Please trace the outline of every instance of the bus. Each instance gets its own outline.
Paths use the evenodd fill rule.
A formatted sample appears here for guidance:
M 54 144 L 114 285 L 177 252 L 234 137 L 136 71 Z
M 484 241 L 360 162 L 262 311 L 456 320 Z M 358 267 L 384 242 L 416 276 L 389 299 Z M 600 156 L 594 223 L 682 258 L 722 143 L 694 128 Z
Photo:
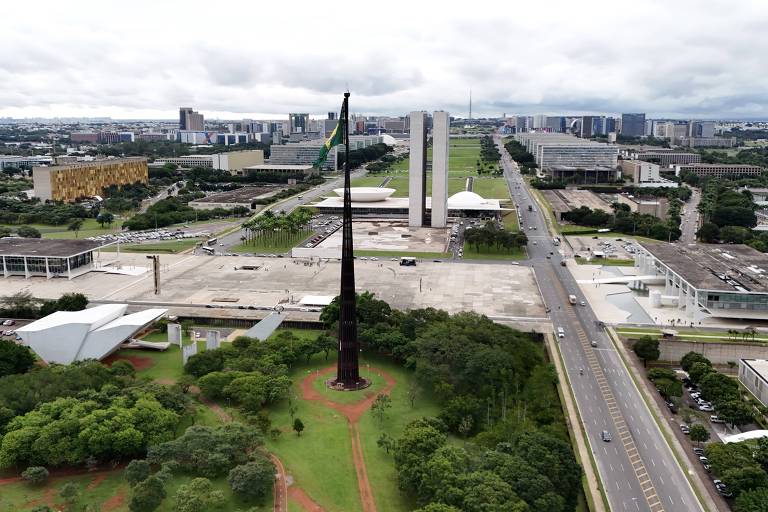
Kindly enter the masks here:
M 412 257 L 401 257 L 400 262 L 399 261 L 400 266 L 416 266 L 416 259 Z
M 215 250 L 213 247 L 203 246 L 202 249 L 205 253 L 212 255 L 214 255 L 215 251 Z
M 206 245 L 209 246 L 214 246 L 218 241 L 218 239 L 216 238 L 212 238 L 208 240 L 207 239 Z

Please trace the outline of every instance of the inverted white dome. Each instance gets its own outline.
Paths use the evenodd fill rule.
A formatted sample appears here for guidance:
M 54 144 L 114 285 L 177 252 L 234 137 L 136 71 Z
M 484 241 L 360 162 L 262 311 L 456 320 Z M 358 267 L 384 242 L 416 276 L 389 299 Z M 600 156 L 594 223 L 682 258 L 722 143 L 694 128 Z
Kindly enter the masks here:
M 489 202 L 477 193 L 466 191 L 461 191 L 449 197 L 447 202 L 450 209 L 460 209 L 468 207 L 473 207 L 490 204 Z
M 350 191 L 352 202 L 372 202 L 383 201 L 394 193 L 396 189 L 380 187 L 351 187 Z M 334 191 L 339 197 L 343 197 L 344 193 L 344 188 L 333 189 Z

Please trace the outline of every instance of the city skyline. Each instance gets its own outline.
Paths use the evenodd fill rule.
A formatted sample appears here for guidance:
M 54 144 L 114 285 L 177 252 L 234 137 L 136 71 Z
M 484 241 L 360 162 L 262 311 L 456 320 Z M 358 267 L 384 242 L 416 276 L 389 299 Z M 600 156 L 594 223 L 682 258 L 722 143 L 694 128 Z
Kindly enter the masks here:
M 404 114 L 415 107 L 454 112 L 457 117 L 468 117 L 470 87 L 473 92 L 473 117 L 531 113 L 570 114 L 645 112 L 651 117 L 739 119 L 768 117 L 763 68 L 759 58 L 768 45 L 760 35 L 768 12 L 759 2 L 741 2 L 738 11 L 723 1 L 631 4 L 619 10 L 607 2 L 520 5 L 491 4 L 481 13 L 448 5 L 437 11 L 430 6 L 393 3 L 369 16 L 360 11 L 344 25 L 344 38 L 330 36 L 334 19 L 323 6 L 309 3 L 288 11 L 277 6 L 240 6 L 237 17 L 193 2 L 180 9 L 172 4 L 118 11 L 85 3 L 78 10 L 45 1 L 38 18 L 11 12 L 5 38 L 6 57 L 0 67 L 5 86 L 0 95 L 0 117 L 111 117 L 115 119 L 174 119 L 180 105 L 192 105 L 211 119 L 282 117 L 286 112 L 306 112 L 319 117 L 332 108 L 338 93 L 348 88 L 358 98 L 356 111 L 376 115 Z M 421 22 L 427 18 L 444 29 L 423 34 Z

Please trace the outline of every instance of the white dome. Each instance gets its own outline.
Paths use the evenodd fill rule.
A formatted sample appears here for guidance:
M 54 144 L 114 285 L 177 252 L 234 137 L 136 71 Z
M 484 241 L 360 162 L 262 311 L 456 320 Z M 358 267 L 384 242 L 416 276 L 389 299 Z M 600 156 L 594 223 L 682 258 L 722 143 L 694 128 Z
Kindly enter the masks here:
M 453 195 L 448 198 L 448 204 L 450 209 L 460 209 L 468 207 L 473 207 L 490 204 L 483 197 L 476 193 L 468 191 L 462 191 Z
M 350 191 L 352 202 L 372 202 L 383 201 L 394 193 L 396 189 L 380 187 L 351 187 Z M 344 193 L 344 188 L 333 189 L 334 191 L 339 197 L 343 197 Z

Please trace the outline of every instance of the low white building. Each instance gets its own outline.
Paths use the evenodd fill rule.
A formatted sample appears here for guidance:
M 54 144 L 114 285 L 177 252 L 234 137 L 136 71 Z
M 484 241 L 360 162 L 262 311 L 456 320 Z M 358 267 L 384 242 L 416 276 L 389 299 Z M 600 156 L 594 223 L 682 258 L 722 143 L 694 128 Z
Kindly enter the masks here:
M 128 304 L 106 304 L 76 312 L 62 311 L 57 312 L 17 329 L 16 333 L 20 336 L 24 344 L 28 346 L 43 360 L 47 363 L 69 364 L 76 361 L 91 359 L 101 360 L 116 351 L 122 343 L 165 314 L 167 309 L 156 308 L 126 315 Z
M 739 380 L 755 397 L 763 406 L 768 406 L 768 360 L 758 359 L 739 359 L 739 372 L 738 376 Z

